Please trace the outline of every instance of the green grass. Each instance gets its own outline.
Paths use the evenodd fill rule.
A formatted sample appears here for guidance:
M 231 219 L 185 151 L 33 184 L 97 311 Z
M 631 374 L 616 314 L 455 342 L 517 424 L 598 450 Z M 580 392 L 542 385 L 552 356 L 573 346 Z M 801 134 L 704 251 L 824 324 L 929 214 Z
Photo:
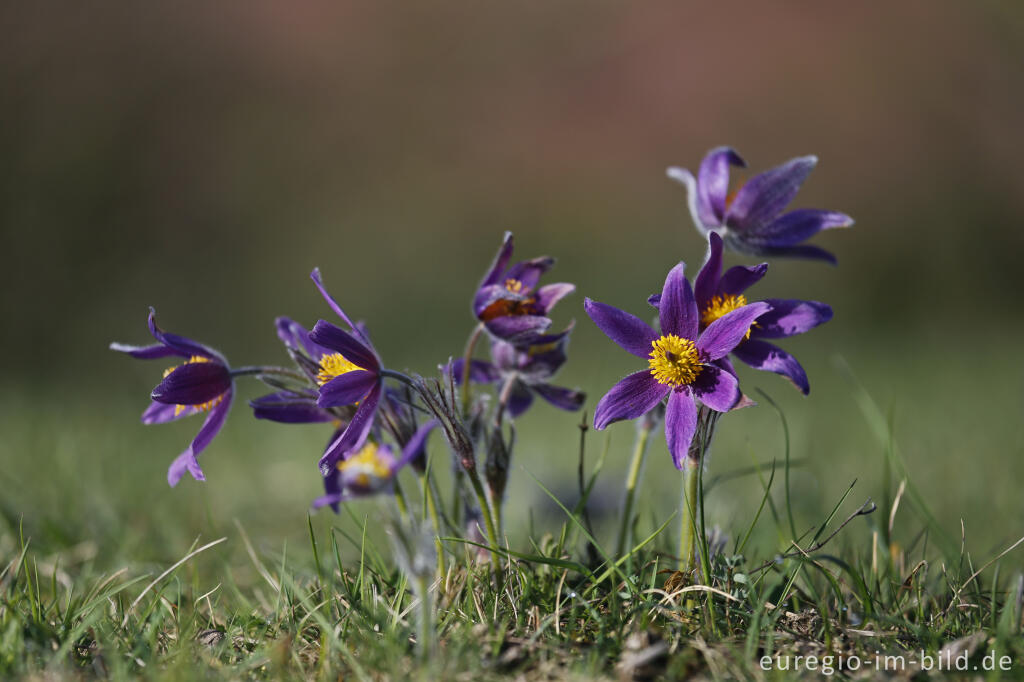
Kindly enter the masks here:
M 320 432 L 253 425 L 235 417 L 217 445 L 238 454 L 207 459 L 210 484 L 159 488 L 163 468 L 192 428 L 124 429 L 122 403 L 45 414 L 8 399 L 3 419 L 5 465 L 0 480 L 0 679 L 102 678 L 107 679 L 503 679 L 790 678 L 794 673 L 759 669 L 761 656 L 858 656 L 871 677 L 875 666 L 942 651 L 970 651 L 969 666 L 981 665 L 990 651 L 1014 661 L 1004 680 L 1024 677 L 1020 527 L 968 518 L 964 534 L 949 531 L 948 512 L 906 457 L 907 444 L 893 435 L 892 419 L 852 377 L 846 385 L 863 456 L 857 474 L 871 485 L 827 473 L 830 464 L 804 445 L 809 424 L 782 400 L 777 414 L 764 395 L 757 415 L 771 444 L 744 451 L 725 427 L 707 476 L 709 525 L 725 520 L 724 547 L 707 566 L 710 579 L 674 573 L 678 525 L 660 454 L 652 453 L 637 505 L 632 550 L 615 557 L 616 519 L 598 511 L 617 504 L 629 430 L 587 435 L 583 468 L 588 504 L 577 504 L 577 416 L 545 432 L 571 485 L 556 488 L 540 460 L 523 457 L 515 471 L 508 537 L 499 571 L 477 561 L 477 545 L 446 539 L 447 575 L 433 587 L 439 648 L 426 658 L 417 645 L 418 592 L 398 567 L 384 528 L 395 513 L 388 500 L 347 505 L 341 515 L 306 516 L 305 502 L 317 493 L 315 476 L 281 463 L 322 447 Z M 806 485 L 811 476 L 819 483 L 813 496 Z M 404 489 L 417 506 L 411 481 Z

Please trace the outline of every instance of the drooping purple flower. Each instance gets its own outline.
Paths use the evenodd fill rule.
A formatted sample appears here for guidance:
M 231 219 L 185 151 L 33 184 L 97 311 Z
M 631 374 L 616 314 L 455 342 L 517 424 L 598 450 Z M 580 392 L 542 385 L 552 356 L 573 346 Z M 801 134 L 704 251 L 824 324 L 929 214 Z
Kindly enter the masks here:
M 322 408 L 357 405 L 357 409 L 345 429 L 330 445 L 318 465 L 325 477 L 347 453 L 355 452 L 365 443 L 372 427 L 383 389 L 382 365 L 363 327 L 352 322 L 345 312 L 328 293 L 322 283 L 319 272 L 316 268 L 311 276 L 328 304 L 349 328 L 349 332 L 321 319 L 308 334 L 308 340 L 325 351 L 320 360 L 316 381 L 320 385 L 317 405 Z
M 714 365 L 715 361 L 726 356 L 743 339 L 754 320 L 771 308 L 766 302 L 753 303 L 729 312 L 699 332 L 699 313 L 692 289 L 684 274 L 685 264 L 679 263 L 669 273 L 665 281 L 659 307 L 660 334 L 639 318 L 609 305 L 586 299 L 584 308 L 596 325 L 617 344 L 631 354 L 648 361 L 648 368 L 628 376 L 611 388 L 595 408 L 594 426 L 600 430 L 617 421 L 637 418 L 652 410 L 666 398 L 665 433 L 670 453 L 677 468 L 682 469 L 697 426 L 697 399 L 713 411 L 726 412 L 739 402 L 741 395 L 736 376 Z
M 798 361 L 784 350 L 765 340 L 793 336 L 803 333 L 830 320 L 833 314 L 831 307 L 821 302 L 791 299 L 773 299 L 765 300 L 772 308 L 754 321 L 747 335 L 732 351 L 732 355 L 753 368 L 776 373 L 786 377 L 805 395 L 809 393 L 809 384 L 806 373 Z M 754 266 L 735 266 L 722 273 L 723 242 L 720 236 L 714 232 L 708 234 L 709 242 L 707 257 L 695 280 L 694 292 L 700 316 L 701 330 L 728 313 L 748 304 L 744 292 L 763 277 L 767 270 L 767 262 Z M 717 362 L 731 372 L 732 368 L 727 359 L 723 358 Z M 660 297 L 656 294 L 648 300 L 657 307 Z
M 150 406 L 143 412 L 142 421 L 146 424 L 164 423 L 201 413 L 209 413 L 193 441 L 171 464 L 168 471 L 168 482 L 173 488 L 187 471 L 197 481 L 205 481 L 205 476 L 198 462 L 198 456 L 221 430 L 232 404 L 234 384 L 230 368 L 226 360 L 219 352 L 193 340 L 164 331 L 156 325 L 155 310 L 151 308 L 148 319 L 149 331 L 158 343 L 143 347 L 114 343 L 110 344 L 111 349 L 141 359 L 177 358 L 185 361 L 166 370 L 163 379 L 152 391 Z
M 501 340 L 493 340 L 491 348 L 492 362 L 473 360 L 470 369 L 470 381 L 495 384 L 499 391 L 509 390 L 507 402 L 509 414 L 516 419 L 529 408 L 536 394 L 555 406 L 565 410 L 574 411 L 581 407 L 586 397 L 581 391 L 550 385 L 550 380 L 567 359 L 566 351 L 571 328 L 559 333 L 540 335 L 530 345 L 519 347 Z M 451 369 L 457 382 L 461 382 L 463 376 L 464 360 L 460 358 L 454 361 Z
M 547 330 L 551 323 L 547 315 L 558 301 L 575 290 L 575 286 L 567 283 L 555 283 L 538 287 L 539 278 L 554 264 L 554 258 L 541 257 L 508 265 L 513 249 L 513 235 L 507 231 L 503 242 L 490 268 L 478 287 L 473 303 L 473 312 L 494 338 L 517 344 L 532 342 L 535 336 Z
M 746 167 L 746 162 L 730 147 L 719 147 L 710 151 L 702 161 L 696 179 L 690 171 L 676 167 L 668 168 L 667 175 L 687 187 L 690 213 L 699 232 L 703 235 L 713 232 L 720 234 L 729 248 L 741 252 L 762 256 L 784 256 L 823 260 L 836 265 L 836 259 L 832 254 L 816 246 L 800 244 L 822 230 L 854 225 L 853 219 L 840 212 L 811 209 L 799 209 L 783 213 L 817 162 L 816 156 L 798 157 L 753 177 L 731 194 L 729 190 L 729 166 Z
M 250 405 L 253 409 L 255 418 L 294 424 L 338 422 L 342 415 L 318 405 L 319 392 L 312 388 L 290 387 L 251 400 Z M 314 382 L 324 370 L 324 358 L 332 355 L 331 351 L 313 342 L 309 337 L 309 332 L 303 326 L 287 317 L 281 316 L 274 321 L 278 335 L 301 370 Z
M 330 506 L 336 511 L 339 503 L 352 499 L 391 491 L 396 474 L 406 465 L 423 455 L 426 439 L 430 432 L 438 423 L 433 419 L 420 427 L 402 449 L 397 459 L 388 445 L 381 445 L 371 440 L 365 442 L 350 454 L 346 452 L 346 457 L 338 460 L 324 478 L 325 494 L 313 501 L 313 509 Z

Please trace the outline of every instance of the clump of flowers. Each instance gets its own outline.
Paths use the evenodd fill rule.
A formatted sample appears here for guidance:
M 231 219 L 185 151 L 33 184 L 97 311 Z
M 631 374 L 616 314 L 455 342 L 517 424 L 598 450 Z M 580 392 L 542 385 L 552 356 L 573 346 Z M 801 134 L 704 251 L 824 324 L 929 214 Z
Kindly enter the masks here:
M 151 309 L 147 326 L 156 343 L 149 346 L 110 345 L 112 349 L 142 359 L 172 359 L 142 416 L 143 422 L 152 425 L 204 413 L 205 419 L 193 441 L 169 466 L 168 481 L 174 487 L 187 471 L 199 482 L 206 479 L 197 459 L 221 429 L 229 413 L 238 377 L 255 377 L 270 390 L 249 403 L 255 418 L 290 424 L 328 424 L 332 427 L 323 453 L 309 453 L 310 470 L 315 462 L 325 490 L 310 506 L 338 510 L 343 503 L 369 497 L 391 501 L 401 520 L 393 527 L 396 546 L 424 604 L 430 603 L 428 565 L 436 556 L 439 575 L 458 554 L 441 539 L 460 531 L 466 543 L 484 547 L 496 568 L 505 542 L 502 511 L 515 442 L 515 422 L 539 399 L 563 411 L 578 411 L 586 401 L 582 391 L 552 383 L 567 360 L 572 323 L 559 332 L 550 332 L 554 306 L 576 289 L 572 283 L 539 283 L 555 261 L 545 256 L 512 263 L 513 236 L 506 232 L 496 256 L 470 299 L 474 322 L 460 358 L 441 358 L 432 377 L 400 371 L 383 362 L 364 323 L 353 320 L 329 293 L 318 269 L 310 277 L 334 316 L 306 326 L 288 317 L 277 317 L 274 327 L 291 364 L 234 367 L 218 352 L 196 341 L 160 330 Z M 618 549 L 621 556 L 634 517 L 632 509 L 649 435 L 662 424 L 672 464 L 684 475 L 679 561 L 687 571 L 696 565 L 697 503 L 702 500 L 700 477 L 720 416 L 754 403 L 743 394 L 733 358 L 753 368 L 783 375 L 806 395 L 810 384 L 801 364 L 773 341 L 806 332 L 832 318 L 832 308 L 821 302 L 798 299 L 747 300 L 748 290 L 767 274 L 767 263 L 723 269 L 724 248 L 766 256 L 794 256 L 835 261 L 827 251 L 800 243 L 823 229 L 852 225 L 852 219 L 842 213 L 805 209 L 783 212 L 815 164 L 816 157 L 800 157 L 756 176 L 729 194 L 729 167 L 746 165 L 734 150 L 721 146 L 705 156 L 697 175 L 675 167 L 668 172 L 687 187 L 693 221 L 707 242 L 706 257 L 691 286 L 682 260 L 668 270 L 660 292 L 647 300 L 658 312 L 655 326 L 617 307 L 585 298 L 583 311 L 615 344 L 638 359 L 638 369 L 610 387 L 595 406 L 593 424 L 600 431 L 619 421 L 637 420 L 637 441 L 629 471 Z M 453 504 L 442 505 L 436 475 L 447 467 L 432 466 L 427 440 L 432 431 L 440 431 L 451 454 Z M 423 505 L 409 505 L 402 478 L 415 479 Z M 488 359 L 475 356 L 480 340 L 488 339 Z M 434 547 L 423 549 L 423 529 L 432 530 Z

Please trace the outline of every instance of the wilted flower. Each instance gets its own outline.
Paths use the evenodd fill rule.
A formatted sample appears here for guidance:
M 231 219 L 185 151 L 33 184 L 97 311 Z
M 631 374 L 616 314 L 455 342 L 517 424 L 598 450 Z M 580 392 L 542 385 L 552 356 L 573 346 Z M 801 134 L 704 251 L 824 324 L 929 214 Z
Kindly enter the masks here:
M 572 411 L 579 409 L 586 397 L 582 392 L 552 385 L 548 382 L 567 360 L 566 351 L 571 328 L 559 333 L 538 336 L 532 344 L 521 347 L 499 340 L 493 340 L 491 348 L 492 362 L 473 360 L 470 367 L 470 379 L 475 382 L 496 384 L 501 391 L 508 390 L 507 403 L 508 411 L 513 418 L 517 418 L 533 403 L 534 393 L 559 408 Z M 461 382 L 464 368 L 464 359 L 454 360 L 452 371 L 457 382 Z
M 338 460 L 324 478 L 325 494 L 313 501 L 313 508 L 329 506 L 337 510 L 336 504 L 353 498 L 364 497 L 391 490 L 395 477 L 402 467 L 422 455 L 426 439 L 430 432 L 438 423 L 432 419 L 420 427 L 404 447 L 397 460 L 389 446 L 368 440 L 345 458 Z
M 624 350 L 648 361 L 649 368 L 628 376 L 615 385 L 600 401 L 595 410 L 594 428 L 601 429 L 616 421 L 640 417 L 656 407 L 666 396 L 665 433 L 670 453 L 677 468 L 682 469 L 697 426 L 696 398 L 713 411 L 724 412 L 734 408 L 741 396 L 737 378 L 713 363 L 728 354 L 746 335 L 755 319 L 770 309 L 768 304 L 759 302 L 743 306 L 724 315 L 710 324 L 703 332 L 699 331 L 699 312 L 691 287 L 684 275 L 685 264 L 680 263 L 668 273 L 659 304 L 660 335 L 639 318 L 611 306 L 586 299 L 584 308 L 597 326 Z
M 836 258 L 832 254 L 818 247 L 799 244 L 823 229 L 852 226 L 854 220 L 843 213 L 811 209 L 798 209 L 782 214 L 818 161 L 816 156 L 798 157 L 753 177 L 734 192 L 729 194 L 729 165 L 745 167 L 747 163 L 730 147 L 720 147 L 710 151 L 702 161 L 696 178 L 686 169 L 671 167 L 667 172 L 669 176 L 685 185 L 688 191 L 690 212 L 697 229 L 705 236 L 710 232 L 718 232 L 732 250 L 764 256 L 785 256 L 823 260 L 836 264 Z
M 142 421 L 146 424 L 165 423 L 196 414 L 208 412 L 208 416 L 188 448 L 175 459 L 168 470 L 168 483 L 174 487 L 187 470 L 196 480 L 202 481 L 206 479 L 196 457 L 206 448 L 223 426 L 230 408 L 233 396 L 233 378 L 226 359 L 218 352 L 193 340 L 163 331 L 155 323 L 155 311 L 151 307 L 148 319 L 149 331 L 159 343 L 142 347 L 112 343 L 109 348 L 142 359 L 155 359 L 169 357 L 184 359 L 183 363 L 166 369 L 163 380 L 152 390 L 150 406 L 143 412 Z
M 507 231 L 502 245 L 489 270 L 479 286 L 473 302 L 473 312 L 495 338 L 518 344 L 531 342 L 535 336 L 547 330 L 551 323 L 547 315 L 559 300 L 575 290 L 575 286 L 567 283 L 556 283 L 537 287 L 539 279 L 554 263 L 554 258 L 541 257 L 507 266 L 513 250 L 513 236 Z

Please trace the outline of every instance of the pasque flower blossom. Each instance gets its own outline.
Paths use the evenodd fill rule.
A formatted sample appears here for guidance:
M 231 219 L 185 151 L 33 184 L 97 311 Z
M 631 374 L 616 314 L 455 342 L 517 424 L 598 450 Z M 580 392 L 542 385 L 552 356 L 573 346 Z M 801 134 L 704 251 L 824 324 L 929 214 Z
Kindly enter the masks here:
M 541 257 L 508 265 L 513 249 L 513 236 L 508 231 L 490 268 L 478 287 L 473 303 L 473 312 L 494 338 L 518 344 L 531 343 L 536 335 L 545 332 L 552 322 L 547 315 L 558 301 L 575 290 L 575 286 L 568 283 L 555 283 L 538 287 L 539 278 L 554 264 L 554 258 Z
M 792 355 L 764 339 L 784 338 L 801 334 L 830 320 L 833 314 L 830 305 L 816 301 L 771 298 L 765 300 L 772 308 L 754 321 L 747 335 L 732 351 L 732 355 L 753 368 L 776 373 L 786 377 L 805 395 L 809 393 L 809 383 L 804 369 Z M 723 240 L 715 233 L 710 233 L 707 257 L 695 280 L 694 293 L 700 315 L 701 330 L 727 313 L 747 304 L 746 290 L 760 280 L 767 271 L 767 262 L 754 266 L 735 266 L 722 273 Z M 732 367 L 726 357 L 716 363 L 733 373 Z M 660 300 L 660 295 L 654 295 L 648 299 L 656 308 Z
M 746 162 L 730 147 L 719 147 L 710 151 L 702 161 L 696 177 L 688 170 L 676 167 L 669 168 L 667 174 L 687 187 L 691 216 L 698 230 L 705 236 L 710 232 L 718 232 L 730 249 L 761 256 L 784 256 L 822 260 L 835 264 L 836 260 L 832 254 L 817 246 L 800 244 L 824 229 L 852 226 L 854 220 L 843 213 L 812 209 L 799 209 L 783 213 L 817 162 L 816 156 L 799 157 L 754 176 L 733 193 L 729 192 L 730 166 L 746 167 Z
M 201 413 L 209 413 L 193 441 L 170 465 L 167 476 L 169 485 L 175 486 L 187 470 L 198 481 L 206 480 L 198 461 L 198 456 L 221 430 L 231 406 L 234 384 L 230 368 L 226 360 L 219 352 L 188 338 L 163 331 L 156 325 L 155 312 L 151 307 L 148 319 L 149 331 L 158 343 L 143 347 L 112 343 L 109 348 L 142 359 L 157 359 L 173 357 L 184 361 L 165 370 L 163 380 L 152 390 L 150 406 L 143 412 L 142 421 L 146 424 L 164 423 Z
M 313 509 L 329 505 L 336 510 L 339 503 L 353 498 L 364 497 L 391 490 L 395 477 L 402 468 L 422 455 L 427 437 L 437 423 L 434 419 L 421 425 L 396 458 L 391 447 L 369 440 L 358 446 L 356 450 L 334 464 L 324 477 L 325 494 L 313 501 Z
M 700 331 L 699 309 L 692 290 L 684 274 L 685 265 L 680 263 L 669 272 L 665 281 L 659 305 L 660 334 L 639 318 L 609 305 L 586 299 L 585 310 L 597 326 L 624 350 L 648 361 L 648 368 L 629 375 L 612 387 L 596 406 L 594 424 L 599 431 L 616 421 L 640 417 L 653 409 L 666 398 L 665 433 L 670 453 L 677 468 L 682 469 L 697 426 L 697 410 L 695 399 L 717 412 L 729 411 L 740 401 L 741 394 L 736 376 L 713 364 L 734 349 L 745 337 L 754 321 L 771 308 L 767 303 L 759 302 L 743 306 L 724 315 Z
M 324 320 L 318 321 L 308 336 L 309 340 L 327 352 L 322 354 L 316 379 L 320 385 L 317 405 L 322 408 L 356 405 L 357 409 L 346 427 L 330 445 L 318 464 L 324 477 L 329 474 L 346 454 L 355 451 L 365 443 L 372 427 L 383 390 L 383 367 L 365 329 L 354 323 L 324 288 L 319 272 L 316 268 L 311 276 L 327 303 L 348 327 L 348 332 Z
M 499 391 L 507 391 L 507 405 L 509 413 L 515 419 L 528 410 L 536 394 L 558 408 L 572 411 L 577 410 L 582 406 L 585 396 L 582 392 L 549 384 L 550 380 L 567 359 L 566 349 L 571 328 L 559 333 L 539 335 L 532 344 L 520 347 L 501 340 L 493 340 L 491 347 L 491 362 L 473 359 L 470 369 L 470 379 L 475 382 L 496 384 Z M 454 361 L 451 369 L 457 382 L 461 382 L 464 368 L 464 360 L 460 358 Z

